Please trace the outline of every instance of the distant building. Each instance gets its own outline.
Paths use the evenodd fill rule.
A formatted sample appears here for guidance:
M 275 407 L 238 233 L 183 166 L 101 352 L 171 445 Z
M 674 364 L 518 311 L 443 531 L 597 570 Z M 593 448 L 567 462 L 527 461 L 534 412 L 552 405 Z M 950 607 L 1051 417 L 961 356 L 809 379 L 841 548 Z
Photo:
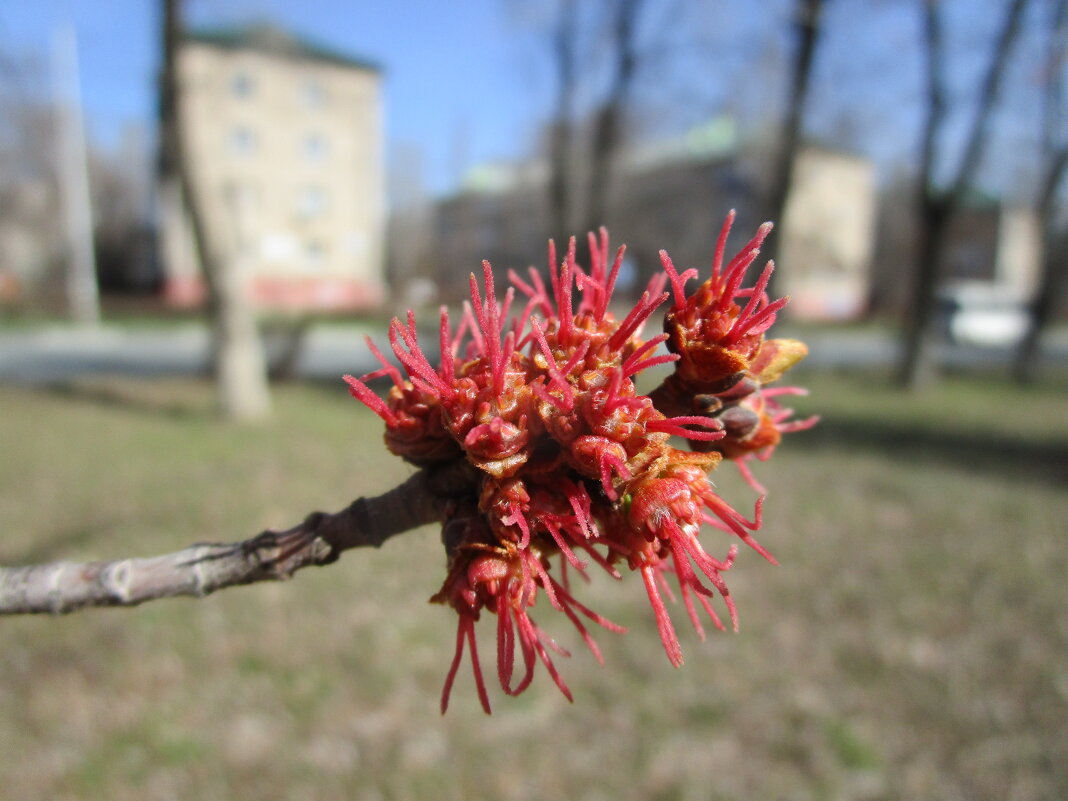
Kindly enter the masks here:
M 23 304 L 58 266 L 62 255 L 62 249 L 55 244 L 61 240 L 62 234 L 55 210 L 57 201 L 54 183 L 46 179 L 31 176 L 17 181 L 0 181 L 0 306 Z
M 980 190 L 969 190 L 949 223 L 939 269 L 939 297 L 944 309 L 964 308 L 977 306 L 1011 308 L 1019 321 L 1026 317 L 1026 306 L 1038 288 L 1043 254 L 1040 222 L 1034 208 L 1012 204 Z M 902 173 L 885 192 L 880 207 L 871 301 L 873 310 L 882 314 L 902 314 L 911 302 L 918 235 L 914 203 L 914 177 Z
M 461 192 L 436 203 L 430 214 L 435 256 L 431 263 L 432 275 L 426 276 L 437 288 L 439 301 L 451 303 L 467 298 L 469 273 L 478 272 L 482 259 L 490 260 L 499 273 L 514 268 L 525 274 L 525 267 L 533 263 L 542 268 L 548 235 L 548 218 L 545 201 L 545 177 L 543 171 L 524 169 L 521 165 L 483 165 L 469 175 Z
M 621 300 L 639 297 L 649 278 L 660 268 L 659 249 L 667 248 L 680 269 L 701 265 L 706 274 L 723 216 L 733 207 L 739 210 L 739 225 L 731 241 L 741 245 L 757 226 L 755 178 L 738 156 L 735 132 L 727 119 L 718 118 L 679 137 L 627 148 L 615 160 L 607 219 L 602 221 L 613 235 L 612 246 L 626 242 L 627 253 L 614 296 Z M 439 299 L 448 303 L 463 298 L 468 274 L 487 258 L 499 269 L 523 269 L 531 264 L 544 269 L 547 238 L 551 235 L 547 193 L 548 169 L 544 163 L 484 164 L 470 171 L 460 192 L 437 203 L 433 208 L 436 272 L 431 278 L 439 290 Z M 572 178 L 579 197 L 585 176 L 580 162 Z M 572 232 L 584 238 L 585 230 Z M 567 243 L 556 243 L 561 252 Z
M 179 114 L 197 196 L 217 258 L 238 259 L 253 303 L 263 309 L 347 309 L 376 306 L 383 298 L 382 244 L 384 192 L 380 71 L 375 65 L 330 51 L 270 27 L 188 33 L 178 51 Z M 203 302 L 206 293 L 185 217 L 173 214 L 161 222 L 164 299 L 175 305 L 194 305 Z
M 944 275 L 950 285 L 971 282 L 980 282 L 993 285 L 1001 292 L 1018 300 L 1029 298 L 1036 289 L 1041 258 L 1041 236 L 1039 220 L 1032 208 L 1008 205 L 992 197 L 973 195 L 950 223 L 947 239 L 948 243 L 942 266 Z
M 1042 252 L 1042 238 L 1038 217 L 1032 209 L 1007 205 L 992 197 L 973 192 L 966 199 L 965 205 L 950 223 L 942 266 L 944 281 L 937 292 L 940 326 L 945 334 L 957 341 L 988 345 L 1008 345 L 1019 341 L 1026 332 L 1029 322 L 1028 304 L 1037 290 Z
M 838 151 L 810 146 L 801 150 L 796 159 L 791 190 L 784 214 L 778 259 L 785 267 L 779 278 L 779 289 L 790 297 L 789 316 L 799 319 L 839 320 L 859 317 L 867 310 L 876 225 L 876 178 L 874 165 L 867 159 Z
M 666 247 L 679 270 L 695 267 L 707 277 L 717 235 L 726 212 L 735 207 L 739 215 L 727 248 L 740 248 L 761 223 L 763 162 L 740 149 L 733 128 L 717 119 L 679 138 L 625 150 L 617 161 L 607 222 L 615 245 L 625 241 L 629 249 L 616 293 L 619 298 L 639 296 L 651 275 L 660 269 L 659 250 Z M 795 182 L 781 230 L 782 291 L 793 295 L 788 314 L 795 318 L 840 319 L 858 316 L 866 310 L 875 225 L 876 193 L 874 165 L 862 158 L 827 148 L 805 146 L 799 154 Z M 435 252 L 440 258 L 434 279 L 443 301 L 456 301 L 464 291 L 467 275 L 486 257 L 499 269 L 520 268 L 532 262 L 543 267 L 548 223 L 546 172 L 542 165 L 498 165 L 474 171 L 462 192 L 435 205 Z

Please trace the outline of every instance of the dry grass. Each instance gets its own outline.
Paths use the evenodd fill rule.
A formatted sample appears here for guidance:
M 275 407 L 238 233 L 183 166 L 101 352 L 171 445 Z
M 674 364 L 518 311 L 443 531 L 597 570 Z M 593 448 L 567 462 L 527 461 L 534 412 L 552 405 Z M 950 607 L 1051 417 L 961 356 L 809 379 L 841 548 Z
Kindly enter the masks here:
M 486 719 L 463 672 L 447 717 L 436 714 L 440 684 L 451 653 L 454 621 L 446 610 L 424 603 L 440 582 L 442 558 L 434 531 L 419 531 L 286 583 L 231 590 L 203 601 L 173 600 L 136 609 L 91 611 L 70 617 L 0 620 L 0 797 L 7 799 L 613 799 L 1051 799 L 1068 797 L 1068 550 L 1068 408 L 1061 388 L 1027 392 L 960 379 L 915 401 L 859 379 L 811 376 L 815 392 L 805 407 L 828 412 L 822 429 L 794 438 L 760 473 L 772 490 L 763 539 L 783 564 L 775 569 L 748 552 L 728 578 L 742 614 L 742 633 L 712 636 L 705 644 L 683 631 L 687 664 L 676 672 L 664 659 L 639 581 L 595 581 L 586 596 L 597 610 L 632 627 L 628 636 L 601 635 L 605 669 L 579 648 L 562 666 L 577 702 L 569 706 L 544 675 L 517 701 L 494 694 L 496 714 Z M 0 389 L 0 561 L 7 563 L 158 552 L 199 539 L 233 539 L 295 521 L 312 508 L 336 509 L 358 494 L 384 490 L 407 472 L 383 452 L 377 424 L 337 387 L 283 389 L 276 422 L 260 429 L 229 429 L 211 420 L 206 388 L 186 382 L 140 384 L 110 381 L 55 391 Z M 727 473 L 719 483 L 739 507 L 751 496 Z M 576 646 L 566 623 L 544 615 L 543 624 Z

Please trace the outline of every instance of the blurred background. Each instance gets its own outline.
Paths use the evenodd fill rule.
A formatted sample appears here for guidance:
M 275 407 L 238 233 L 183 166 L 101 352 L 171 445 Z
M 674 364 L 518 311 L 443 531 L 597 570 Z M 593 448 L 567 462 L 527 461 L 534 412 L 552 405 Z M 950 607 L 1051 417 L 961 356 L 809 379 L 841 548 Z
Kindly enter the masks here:
M 235 540 L 391 487 L 407 474 L 383 449 L 377 419 L 349 399 L 338 376 L 373 369 L 363 335 L 383 344 L 387 318 L 410 307 L 432 324 L 439 304 L 457 305 L 484 257 L 499 272 L 544 264 L 545 242 L 605 226 L 629 248 L 617 292 L 621 304 L 639 296 L 665 247 L 677 266 L 707 272 L 721 219 L 736 208 L 732 253 L 768 218 L 778 223 L 762 254 L 781 264 L 771 291 L 792 296 L 776 332 L 805 338 L 813 352 L 797 374 L 813 395 L 796 399 L 799 415 L 822 414 L 821 426 L 790 438 L 758 475 L 770 488 L 763 541 L 783 564 L 775 569 L 746 554 L 730 577 L 743 632 L 684 643 L 688 665 L 674 672 L 663 657 L 641 592 L 593 582 L 590 605 L 633 628 L 626 638 L 601 637 L 607 668 L 578 653 L 565 667 L 573 708 L 544 681 L 485 720 L 462 679 L 444 720 L 435 704 L 453 642 L 453 616 L 425 603 L 442 577 L 437 533 L 425 530 L 287 584 L 57 620 L 4 620 L 0 661 L 0 787 L 13 798 L 542 798 L 1053 799 L 1068 795 L 1068 625 L 1064 622 L 1068 485 L 1068 328 L 1065 324 L 1068 0 L 473 0 L 461 3 L 246 0 L 14 0 L 0 8 L 0 442 L 0 563 L 99 558 L 173 550 L 196 540 Z M 741 510 L 753 494 L 724 467 L 720 489 Z

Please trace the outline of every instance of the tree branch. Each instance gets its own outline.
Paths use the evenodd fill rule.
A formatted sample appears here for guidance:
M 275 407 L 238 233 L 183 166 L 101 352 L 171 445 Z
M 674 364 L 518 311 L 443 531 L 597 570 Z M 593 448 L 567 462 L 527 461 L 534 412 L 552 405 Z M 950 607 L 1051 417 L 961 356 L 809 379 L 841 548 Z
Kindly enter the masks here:
M 476 492 L 472 468 L 463 460 L 439 467 L 422 469 L 393 490 L 372 498 L 361 497 L 337 513 L 314 512 L 298 524 L 282 532 L 268 530 L 251 539 L 234 543 L 200 543 L 173 553 L 158 556 L 83 563 L 65 561 L 20 567 L 0 567 L 0 614 L 66 613 L 93 606 L 133 606 L 155 599 L 183 595 L 202 597 L 227 587 L 288 578 L 298 569 L 311 565 L 325 565 L 336 561 L 345 550 L 366 546 L 380 547 L 390 537 L 428 523 L 443 520 L 458 501 Z
M 612 163 L 620 144 L 626 107 L 639 62 L 637 43 L 637 26 L 642 7 L 643 0 L 617 0 L 612 27 L 612 37 L 615 53 L 610 89 L 604 102 L 595 115 L 590 157 L 590 172 L 588 182 L 586 225 L 585 230 L 594 231 L 606 223 L 609 177 Z
M 937 369 L 934 358 L 931 333 L 935 316 L 935 295 L 940 279 L 940 269 L 949 225 L 962 204 L 980 166 L 989 137 L 989 127 L 1008 61 L 1028 0 L 1011 0 L 981 87 L 975 116 L 967 135 L 964 153 L 947 189 L 938 188 L 939 143 L 948 119 L 948 92 L 946 84 L 945 22 L 940 12 L 941 0 L 921 0 L 924 14 L 924 43 L 927 62 L 926 73 L 927 112 L 923 130 L 917 191 L 919 226 L 916 262 L 911 301 L 908 310 L 898 380 L 905 387 L 915 389 L 935 376 Z

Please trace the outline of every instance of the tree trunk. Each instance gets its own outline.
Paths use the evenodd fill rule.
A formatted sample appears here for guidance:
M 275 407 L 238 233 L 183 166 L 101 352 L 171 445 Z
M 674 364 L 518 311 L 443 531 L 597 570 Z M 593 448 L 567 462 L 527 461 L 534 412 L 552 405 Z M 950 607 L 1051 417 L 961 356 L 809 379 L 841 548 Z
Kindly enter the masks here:
M 1065 108 L 1063 72 L 1068 41 L 1068 0 L 1059 0 L 1054 9 L 1050 33 L 1047 62 L 1052 70 L 1046 87 L 1042 125 L 1042 144 L 1045 174 L 1036 205 L 1042 234 L 1043 256 L 1040 284 L 1031 304 L 1028 329 L 1021 343 L 1014 366 L 1014 376 L 1021 382 L 1033 382 L 1038 374 L 1041 341 L 1068 283 L 1068 261 L 1064 249 L 1066 244 L 1056 230 L 1056 200 L 1068 166 L 1068 143 L 1063 127 Z
M 549 205 L 549 236 L 564 243 L 571 234 L 572 216 L 570 202 L 572 174 L 571 167 L 571 153 L 573 134 L 572 107 L 576 81 L 575 64 L 575 37 L 572 18 L 562 4 L 552 39 L 553 53 L 557 75 L 557 96 L 555 118 L 550 127 L 550 171 L 548 201 Z
M 945 80 L 943 21 L 939 14 L 939 0 L 921 0 L 924 12 L 924 37 L 927 60 L 927 114 L 923 133 L 917 207 L 919 218 L 918 248 L 912 298 L 903 332 L 902 356 L 898 373 L 899 382 L 906 388 L 915 389 L 937 377 L 938 369 L 933 352 L 935 296 L 939 283 L 940 263 L 949 226 L 974 179 L 988 141 L 989 125 L 1010 51 L 1017 36 L 1027 0 L 1013 0 L 1007 13 L 982 85 L 976 113 L 966 141 L 964 153 L 947 192 L 938 190 L 935 184 L 938 162 L 937 144 L 942 136 L 946 119 L 947 99 Z
M 611 175 L 612 161 L 620 145 L 626 106 L 638 64 L 638 55 L 636 45 L 636 25 L 643 0 L 616 0 L 617 8 L 611 35 L 615 48 L 615 61 L 609 94 L 596 115 L 592 136 L 585 230 L 594 231 L 606 224 L 608 187 Z
M 247 282 L 249 269 L 247 244 L 242 236 L 237 255 L 225 262 L 217 265 L 216 286 L 217 303 L 215 316 L 212 322 L 215 358 L 215 376 L 218 406 L 224 417 L 237 421 L 251 421 L 263 419 L 270 414 L 270 399 L 267 378 L 267 365 L 264 347 L 257 324 L 255 312 L 249 304 Z
M 912 306 L 906 323 L 899 380 L 902 385 L 914 389 L 918 389 L 935 381 L 938 371 L 934 342 L 929 329 L 935 318 L 936 293 L 938 282 L 938 266 L 941 261 L 950 209 L 944 198 L 929 197 L 926 192 L 919 205 L 923 210 L 916 251 L 916 266 Z
M 1057 187 L 1063 180 L 1068 159 L 1068 147 L 1061 150 L 1049 169 L 1038 211 L 1042 233 L 1043 255 L 1041 281 L 1031 305 L 1029 327 L 1021 343 L 1014 367 L 1014 377 L 1023 382 L 1034 382 L 1038 373 L 1041 340 L 1063 296 L 1068 278 L 1068 257 L 1066 253 L 1063 232 L 1059 237 L 1056 229 L 1055 200 Z
M 254 311 L 249 301 L 246 284 L 249 267 L 249 249 L 245 208 L 235 208 L 233 223 L 237 231 L 235 252 L 227 258 L 217 255 L 217 244 L 210 241 L 207 226 L 202 214 L 179 116 L 179 85 L 176 67 L 176 57 L 182 29 L 179 0 L 164 0 L 163 48 L 164 52 L 160 100 L 161 143 L 160 152 L 160 178 L 164 202 L 174 202 L 180 198 L 207 289 L 212 345 L 212 361 L 220 411 L 228 419 L 248 422 L 269 415 L 270 406 L 266 361 Z M 177 208 L 170 213 L 181 213 Z
M 794 11 L 794 25 L 796 45 L 787 109 L 779 138 L 777 157 L 767 202 L 767 218 L 776 224 L 764 245 L 763 250 L 773 258 L 780 258 L 779 248 L 783 239 L 786 207 L 793 181 L 796 158 L 800 148 L 804 114 L 811 83 L 812 68 L 822 28 L 823 0 L 797 0 Z M 769 296 L 775 297 L 778 273 L 774 273 L 768 287 Z

